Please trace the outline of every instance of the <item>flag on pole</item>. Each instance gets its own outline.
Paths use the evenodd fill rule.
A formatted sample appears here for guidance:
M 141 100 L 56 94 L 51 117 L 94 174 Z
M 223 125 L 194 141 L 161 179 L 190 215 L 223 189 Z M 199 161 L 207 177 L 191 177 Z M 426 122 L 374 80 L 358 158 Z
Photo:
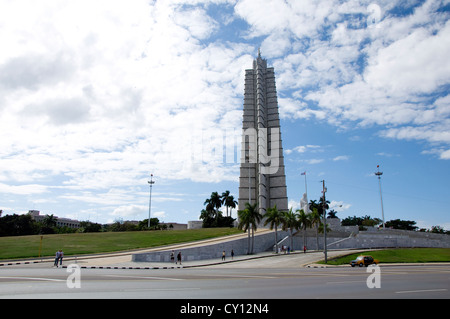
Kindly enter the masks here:
M 302 172 L 301 175 L 306 175 L 306 171 L 304 172 Z

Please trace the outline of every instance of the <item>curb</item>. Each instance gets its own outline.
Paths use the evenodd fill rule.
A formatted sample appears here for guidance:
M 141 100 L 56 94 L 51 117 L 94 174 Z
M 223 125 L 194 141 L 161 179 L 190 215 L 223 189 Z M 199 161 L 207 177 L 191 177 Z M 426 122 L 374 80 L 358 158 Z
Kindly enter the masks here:
M 81 269 L 180 269 L 185 267 L 174 267 L 176 266 L 170 267 L 140 267 L 122 266 L 80 266 Z M 62 266 L 62 268 L 67 268 L 67 266 Z
M 40 261 L 34 261 L 30 262 L 26 261 L 28 262 L 15 262 L 5 263 L 1 263 L 0 266 L 9 266 L 13 265 L 28 264 L 33 264 L 40 263 Z

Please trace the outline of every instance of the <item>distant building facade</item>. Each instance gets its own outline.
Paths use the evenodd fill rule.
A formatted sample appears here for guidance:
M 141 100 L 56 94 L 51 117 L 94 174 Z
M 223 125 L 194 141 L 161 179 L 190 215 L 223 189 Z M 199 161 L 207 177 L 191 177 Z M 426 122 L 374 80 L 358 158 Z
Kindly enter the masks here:
M 59 227 L 64 227 L 73 228 L 75 229 L 80 227 L 80 221 L 67 218 L 61 218 L 57 216 L 53 216 L 56 220 L 56 226 Z M 28 214 L 37 222 L 41 222 L 45 219 L 47 215 L 40 215 L 40 211 L 34 210 L 29 210 Z

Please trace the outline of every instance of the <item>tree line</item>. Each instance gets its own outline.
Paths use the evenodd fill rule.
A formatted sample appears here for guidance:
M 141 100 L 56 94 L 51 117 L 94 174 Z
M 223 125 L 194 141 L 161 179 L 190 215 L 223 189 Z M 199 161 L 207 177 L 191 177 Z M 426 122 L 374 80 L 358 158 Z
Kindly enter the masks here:
M 9 236 L 21 236 L 28 235 L 51 234 L 74 233 L 103 232 L 137 231 L 150 230 L 162 230 L 174 228 L 172 225 L 161 224 L 158 218 L 150 218 L 150 228 L 148 228 L 148 219 L 145 219 L 136 223 L 118 220 L 111 224 L 101 224 L 88 221 L 81 221 L 79 228 L 72 228 L 65 226 L 57 226 L 57 219 L 53 214 L 44 216 L 46 217 L 41 221 L 34 220 L 30 214 L 24 214 L 22 215 L 15 214 L 11 215 L 0 216 L 0 237 Z
M 268 209 L 264 215 L 260 213 L 256 203 L 252 204 L 246 203 L 244 210 L 238 211 L 239 222 L 238 227 L 243 230 L 248 232 L 248 254 L 252 254 L 254 245 L 254 233 L 257 229 L 258 225 L 264 220 L 264 226 L 269 225 L 270 229 L 275 231 L 275 242 L 276 252 L 278 252 L 278 239 L 277 232 L 280 227 L 284 231 L 289 231 L 290 248 L 293 249 L 293 240 L 294 230 L 302 230 L 303 243 L 305 243 L 306 230 L 309 228 L 315 228 L 316 247 L 319 248 L 319 233 L 323 233 L 324 229 L 323 221 L 324 209 L 325 211 L 329 208 L 328 201 L 323 202 L 322 197 L 318 202 L 315 200 L 310 200 L 309 207 L 310 212 L 306 213 L 302 208 L 294 211 L 291 207 L 288 211 L 279 211 L 276 206 Z M 385 222 L 386 228 L 398 229 L 446 234 L 450 234 L 450 232 L 445 230 L 439 226 L 433 226 L 431 230 L 425 229 L 418 229 L 415 221 L 407 221 L 396 219 Z M 364 230 L 368 226 L 376 226 L 381 224 L 383 220 L 376 218 L 371 218 L 370 216 L 358 217 L 355 216 L 346 218 L 341 221 L 341 226 L 359 226 L 359 230 Z M 327 218 L 337 218 L 335 210 L 329 210 Z M 326 226 L 327 233 L 332 231 Z
M 450 231 L 446 231 L 440 226 L 433 226 L 429 229 L 425 228 L 420 228 L 417 226 L 415 221 L 409 220 L 393 219 L 395 220 L 390 220 L 385 223 L 386 228 L 414 231 L 425 232 L 437 233 L 444 234 L 450 234 Z M 382 220 L 378 218 L 372 218 L 368 215 L 360 217 L 355 216 L 346 218 L 341 221 L 341 226 L 358 226 L 360 230 L 366 230 L 368 226 L 374 227 L 382 224 Z

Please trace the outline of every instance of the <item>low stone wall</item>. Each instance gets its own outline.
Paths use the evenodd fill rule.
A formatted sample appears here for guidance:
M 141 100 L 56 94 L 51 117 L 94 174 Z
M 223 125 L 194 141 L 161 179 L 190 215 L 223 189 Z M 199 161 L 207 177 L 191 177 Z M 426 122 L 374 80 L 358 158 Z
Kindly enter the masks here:
M 235 256 L 247 254 L 248 244 L 248 240 L 246 236 L 245 238 L 214 244 L 189 248 L 174 250 L 175 258 L 179 251 L 181 251 L 182 257 L 182 261 L 205 260 L 208 259 L 221 258 L 223 250 L 225 252 L 228 259 L 231 255 L 231 250 L 234 251 Z M 170 262 L 170 254 L 172 250 L 169 250 L 153 252 L 133 254 L 132 261 L 139 262 Z M 256 253 L 272 250 L 275 242 L 275 236 L 273 232 L 257 235 L 255 235 L 253 252 Z M 280 230 L 278 233 L 278 240 L 279 240 L 288 233 Z
M 417 248 L 421 247 L 440 248 L 450 248 L 450 236 L 448 235 L 429 233 L 423 233 L 411 231 L 391 230 L 387 229 L 373 232 L 367 232 L 363 231 L 356 233 L 352 233 L 345 237 L 340 234 L 336 238 L 331 231 L 327 237 L 327 245 L 328 249 L 354 249 L 387 248 Z M 315 236 L 311 236 L 309 233 L 305 240 L 307 249 L 313 250 L 317 249 L 317 241 Z M 301 233 L 297 233 L 294 237 L 294 249 L 299 250 L 303 249 L 303 237 Z M 319 249 L 323 249 L 323 242 L 324 244 L 323 234 L 319 234 Z M 284 245 L 289 242 L 285 241 Z
M 438 234 L 386 229 L 386 230 L 351 232 L 345 232 L 331 231 L 327 237 L 327 245 L 328 249 L 360 249 L 383 248 L 404 248 L 425 247 L 450 248 L 450 236 L 446 235 Z M 231 255 L 231 250 L 234 251 L 235 256 L 247 254 L 248 244 L 248 240 L 246 236 L 245 238 L 214 244 L 189 248 L 174 250 L 175 256 L 181 251 L 183 261 L 204 260 L 218 258 L 220 259 L 224 250 L 228 259 Z M 136 262 L 170 262 L 170 254 L 172 250 L 133 254 L 132 260 Z M 269 251 L 273 251 L 275 241 L 274 232 L 255 235 L 254 242 L 254 253 Z M 318 243 L 318 247 L 314 230 L 307 230 L 305 239 L 307 250 L 323 250 L 324 244 L 323 234 L 319 234 Z M 293 236 L 293 250 L 299 251 L 303 251 L 303 236 L 301 230 Z M 277 237 L 280 245 L 290 246 L 290 241 L 288 235 L 289 233 L 285 231 L 278 231 Z

